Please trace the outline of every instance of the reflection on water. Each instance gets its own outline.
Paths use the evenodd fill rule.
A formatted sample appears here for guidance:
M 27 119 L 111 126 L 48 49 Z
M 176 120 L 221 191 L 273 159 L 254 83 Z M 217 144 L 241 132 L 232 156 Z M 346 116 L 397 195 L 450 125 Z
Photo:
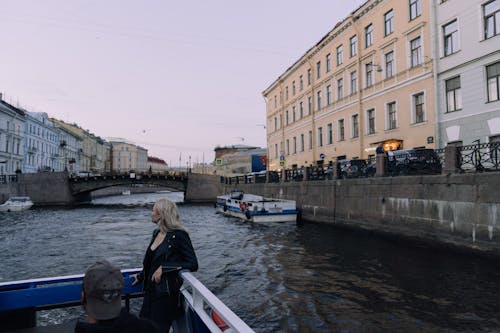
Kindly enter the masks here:
M 396 243 L 367 234 L 341 230 L 323 225 L 307 225 L 300 227 L 290 224 L 260 225 L 216 215 L 211 205 L 180 205 L 181 218 L 189 231 L 200 262 L 200 270 L 194 274 L 257 332 L 496 332 L 500 330 L 500 307 L 497 292 L 500 288 L 500 272 L 496 263 L 480 258 Z M 177 201 L 182 201 L 182 193 L 158 193 L 104 198 L 94 201 L 94 205 L 69 209 L 36 209 L 19 214 L 1 214 L 0 243 L 0 281 L 82 273 L 87 266 L 103 256 L 124 268 L 140 267 L 144 252 L 154 227 L 150 220 L 151 203 L 165 196 Z M 42 321 L 48 323 L 77 317 L 82 309 L 43 315 Z M 138 310 L 138 302 L 132 309 Z

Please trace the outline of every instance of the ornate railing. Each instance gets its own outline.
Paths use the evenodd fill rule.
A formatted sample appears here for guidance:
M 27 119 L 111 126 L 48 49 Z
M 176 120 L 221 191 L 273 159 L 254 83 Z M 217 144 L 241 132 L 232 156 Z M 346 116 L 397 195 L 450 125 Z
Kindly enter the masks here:
M 479 172 L 488 171 L 496 171 L 500 170 L 500 142 L 494 142 L 490 143 L 481 143 L 474 145 L 456 147 L 459 161 L 459 167 L 462 172 L 466 172 L 475 171 Z

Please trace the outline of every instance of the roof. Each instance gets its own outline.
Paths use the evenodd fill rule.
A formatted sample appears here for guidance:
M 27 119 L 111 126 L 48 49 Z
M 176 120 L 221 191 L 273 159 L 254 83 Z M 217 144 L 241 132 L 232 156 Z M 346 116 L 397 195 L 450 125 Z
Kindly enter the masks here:
M 148 157 L 148 162 L 162 164 L 167 164 L 164 160 L 157 157 L 149 156 Z
M 244 156 L 263 155 L 267 155 L 267 149 L 263 148 L 255 148 L 257 149 L 253 149 L 244 151 L 236 152 L 233 154 L 230 155 L 232 156 Z
M 214 149 L 215 151 L 219 150 L 230 149 L 248 149 L 246 150 L 255 149 L 260 149 L 260 147 L 251 146 L 243 145 L 233 145 L 231 146 L 217 147 Z

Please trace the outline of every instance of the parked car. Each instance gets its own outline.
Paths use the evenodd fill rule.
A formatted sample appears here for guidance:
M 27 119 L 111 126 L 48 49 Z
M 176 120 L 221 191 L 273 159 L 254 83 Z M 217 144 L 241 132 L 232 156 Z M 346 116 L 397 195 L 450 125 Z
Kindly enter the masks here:
M 387 157 L 387 172 L 391 175 L 427 174 L 439 174 L 442 170 L 442 166 L 439 158 L 433 149 L 406 149 L 404 150 L 389 151 Z
M 339 161 L 340 173 L 340 177 L 344 179 L 361 177 L 365 176 L 366 162 L 365 160 L 359 159 L 354 159 L 352 160 L 343 160 Z

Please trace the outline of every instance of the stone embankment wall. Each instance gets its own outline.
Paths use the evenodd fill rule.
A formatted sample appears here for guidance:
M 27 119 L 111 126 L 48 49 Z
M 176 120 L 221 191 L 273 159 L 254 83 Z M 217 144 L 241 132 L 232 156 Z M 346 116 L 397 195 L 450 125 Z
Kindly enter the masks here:
M 500 257 L 500 173 L 457 174 L 429 176 L 390 177 L 281 183 L 224 185 L 222 193 L 237 187 L 247 192 L 272 197 L 296 200 L 303 221 L 326 223 L 346 227 L 365 229 L 397 236 L 402 236 L 487 252 Z
M 217 196 L 223 194 L 224 190 L 223 184 L 221 184 L 219 176 L 203 174 L 190 173 L 188 177 L 188 182 L 187 189 L 185 195 L 185 202 L 215 202 Z
M 70 190 L 68 179 L 68 174 L 65 172 L 52 172 L 48 173 L 18 174 L 18 181 L 16 184 L 16 189 L 15 193 L 18 195 L 28 195 L 36 205 L 69 205 L 75 203 L 75 199 Z

